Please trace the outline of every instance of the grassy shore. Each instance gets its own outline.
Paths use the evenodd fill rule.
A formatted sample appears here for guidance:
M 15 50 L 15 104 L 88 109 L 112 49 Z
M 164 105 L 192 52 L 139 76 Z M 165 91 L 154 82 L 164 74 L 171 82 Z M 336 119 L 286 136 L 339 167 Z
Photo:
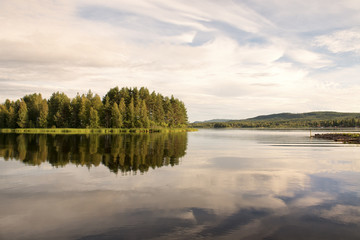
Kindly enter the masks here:
M 15 129 L 0 129 L 0 133 L 12 133 L 45 134 L 110 134 L 133 133 L 142 133 L 165 132 L 181 132 L 198 131 L 193 128 L 129 128 L 125 129 L 121 128 L 108 128 L 88 129 L 66 128 L 17 128 Z

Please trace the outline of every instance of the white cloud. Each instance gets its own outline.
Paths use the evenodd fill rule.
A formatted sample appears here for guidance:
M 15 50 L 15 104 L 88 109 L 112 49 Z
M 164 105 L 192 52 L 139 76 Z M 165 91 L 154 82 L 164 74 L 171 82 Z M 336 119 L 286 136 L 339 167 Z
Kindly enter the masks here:
M 331 34 L 326 35 L 322 35 L 315 38 L 315 42 L 314 40 L 315 45 L 328 48 L 329 50 L 330 51 L 334 53 L 351 52 L 358 54 L 360 53 L 360 30 L 358 29 L 349 29 L 345 30 L 337 31 Z
M 298 48 L 299 49 L 290 49 L 287 51 L 287 55 L 295 61 L 305 65 L 310 68 L 321 68 L 326 67 L 332 64 L 332 61 L 331 61 L 325 57 L 311 51 L 306 50 Z
M 311 102 L 326 102 L 330 95 L 315 73 L 318 69 L 333 68 L 330 74 L 338 75 L 342 72 L 335 68 L 338 63 L 334 59 L 314 51 L 313 41 L 304 40 L 300 35 L 308 25 L 294 27 L 290 30 L 280 23 L 304 13 L 310 19 L 317 20 L 320 6 L 325 6 L 322 16 L 333 13 L 337 16 L 345 16 L 352 3 L 346 0 L 342 7 L 333 7 L 321 1 L 308 5 L 298 0 L 294 6 L 282 1 L 274 1 L 268 6 L 261 2 L 207 1 L 186 2 L 174 0 L 168 1 L 103 1 L 96 0 L 84 1 L 43 1 L 33 0 L 25 2 L 15 1 L 2 1 L 0 11 L 0 39 L 1 87 L 0 101 L 19 98 L 33 90 L 49 94 L 53 91 L 62 90 L 72 97 L 75 92 L 86 92 L 89 88 L 102 95 L 110 88 L 116 86 L 144 86 L 166 95 L 172 94 L 184 100 L 189 110 L 190 121 L 211 118 L 239 118 L 274 112 L 314 110 Z M 346 39 L 342 45 L 338 34 L 325 34 L 315 39 L 317 46 L 327 46 L 332 52 L 351 51 L 359 51 L 358 34 L 355 27 L 345 33 Z M 355 81 L 349 81 L 345 91 L 349 93 Z M 343 25 L 356 24 L 356 16 L 349 21 Z M 340 111 L 344 104 L 336 104 L 336 109 Z M 331 83 L 339 83 L 338 77 Z M 274 7 L 280 7 L 275 12 Z

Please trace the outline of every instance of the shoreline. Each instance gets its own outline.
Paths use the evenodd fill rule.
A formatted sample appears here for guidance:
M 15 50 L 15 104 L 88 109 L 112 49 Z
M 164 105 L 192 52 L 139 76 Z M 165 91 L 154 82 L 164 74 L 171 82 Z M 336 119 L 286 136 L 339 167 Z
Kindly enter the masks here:
M 34 134 L 113 134 L 136 133 L 154 133 L 175 132 L 186 132 L 197 131 L 197 129 L 189 128 L 99 128 L 91 129 L 63 128 L 21 128 L 11 129 L 5 128 L 7 129 L 0 129 L 0 133 L 11 133 Z

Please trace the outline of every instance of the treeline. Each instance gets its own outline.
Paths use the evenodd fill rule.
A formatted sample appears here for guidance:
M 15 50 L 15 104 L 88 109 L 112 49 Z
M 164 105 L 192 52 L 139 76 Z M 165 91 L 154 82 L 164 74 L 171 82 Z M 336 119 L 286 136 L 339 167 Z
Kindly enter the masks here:
M 116 87 L 109 90 L 102 99 L 97 94 L 93 94 L 90 90 L 87 94 L 77 94 L 75 98 L 71 99 L 64 93 L 56 92 L 47 100 L 37 93 L 27 95 L 16 101 L 5 100 L 5 103 L 0 105 L 0 128 L 50 128 L 54 127 L 59 128 L 138 128 L 161 127 L 186 127 L 188 121 L 186 108 L 183 102 L 173 96 L 169 97 L 165 97 L 158 93 L 152 92 L 151 95 L 147 88 L 120 88 Z
M 154 169 L 164 166 L 174 166 L 179 164 L 179 159 L 186 154 L 187 142 L 187 132 L 180 133 L 131 134 L 107 135 L 57 135 L 35 134 L 0 134 L 0 157 L 7 161 L 13 159 L 23 162 L 24 164 L 37 166 L 47 162 L 55 167 L 62 167 L 70 164 L 74 164 L 78 166 L 85 166 L 89 168 L 103 165 L 110 169 L 110 171 L 116 173 L 120 172 L 124 174 L 141 172 L 142 173 L 147 172 L 150 168 Z
M 239 121 L 217 122 L 209 122 L 197 123 L 191 124 L 192 127 L 197 128 L 326 128 L 330 127 L 337 128 L 360 127 L 360 118 L 350 118 L 346 119 L 326 120 L 290 120 L 268 121 L 264 120 L 258 121 Z

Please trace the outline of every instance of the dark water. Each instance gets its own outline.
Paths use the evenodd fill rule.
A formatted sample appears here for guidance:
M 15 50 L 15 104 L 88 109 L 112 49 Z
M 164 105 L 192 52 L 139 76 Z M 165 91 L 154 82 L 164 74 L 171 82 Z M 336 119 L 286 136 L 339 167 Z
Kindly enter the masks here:
M 18 135 L 0 134 L 0 239 L 295 239 L 360 239 L 360 146 L 310 139 L 307 131 L 213 130 L 203 130 L 190 133 L 111 135 Z

